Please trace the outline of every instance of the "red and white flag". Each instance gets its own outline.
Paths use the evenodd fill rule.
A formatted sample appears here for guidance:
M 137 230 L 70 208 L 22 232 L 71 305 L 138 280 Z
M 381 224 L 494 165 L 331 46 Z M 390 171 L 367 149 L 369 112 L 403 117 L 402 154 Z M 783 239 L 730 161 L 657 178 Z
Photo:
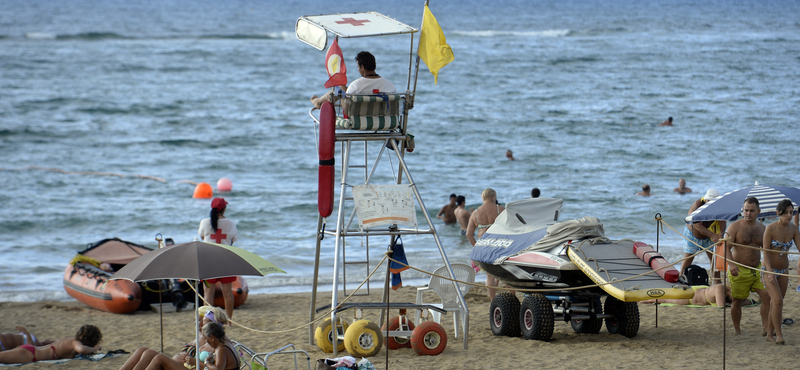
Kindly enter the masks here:
M 338 39 L 335 39 L 326 54 L 326 68 L 329 79 L 324 85 L 325 88 L 329 88 L 336 86 L 347 85 L 346 67 L 343 59 L 342 52 L 338 44 Z

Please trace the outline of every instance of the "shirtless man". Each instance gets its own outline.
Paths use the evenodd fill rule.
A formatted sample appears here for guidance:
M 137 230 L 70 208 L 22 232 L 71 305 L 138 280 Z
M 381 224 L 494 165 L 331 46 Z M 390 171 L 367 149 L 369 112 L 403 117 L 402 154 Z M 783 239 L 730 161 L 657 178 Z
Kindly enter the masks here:
M 483 204 L 470 215 L 466 233 L 467 238 L 474 247 L 477 242 L 475 235 L 477 229 L 477 238 L 481 238 L 492 224 L 493 225 L 496 219 L 505 208 L 499 204 L 495 190 L 487 187 L 482 193 Z M 488 295 L 490 299 L 494 299 L 496 292 L 494 288 L 498 286 L 499 282 L 497 278 L 487 273 L 486 283 Z
M 724 234 L 727 224 L 723 221 L 704 221 L 702 222 L 685 225 L 683 234 L 686 238 L 684 246 L 684 259 L 681 265 L 680 273 L 684 272 L 688 266 L 692 264 L 695 254 L 701 251 L 701 248 L 708 248 L 719 241 L 720 236 Z M 693 202 L 689 210 L 687 215 L 692 213 L 705 204 L 719 197 L 719 192 L 712 188 L 701 198 Z M 706 254 L 710 261 L 713 261 L 713 249 L 707 249 Z M 715 274 L 715 280 L 719 277 Z
M 639 196 L 651 196 L 650 191 L 650 187 L 648 184 L 644 184 L 642 187 L 642 192 L 637 193 L 636 195 Z
M 677 193 L 682 194 L 692 193 L 692 189 L 686 187 L 686 183 L 684 179 L 682 177 L 679 181 L 679 187 L 676 188 L 672 191 Z
M 451 194 L 449 199 L 450 203 L 442 207 L 438 213 L 437 213 L 436 217 L 443 220 L 446 225 L 450 224 L 454 224 L 456 221 L 456 217 L 454 212 L 456 208 L 456 204 L 457 198 L 456 194 Z
M 461 235 L 466 235 L 466 231 L 467 229 L 471 212 L 465 208 L 465 196 L 458 196 L 456 202 L 457 207 L 454 211 L 455 216 L 460 226 L 461 230 Z
M 761 264 L 761 250 L 765 226 L 756 220 L 760 211 L 758 199 L 753 196 L 745 200 L 742 213 L 743 217 L 732 224 L 728 230 L 730 241 L 725 241 L 725 248 L 726 258 L 744 266 L 728 263 L 728 276 L 732 291 L 732 299 L 731 316 L 734 327 L 734 335 L 741 334 L 740 323 L 741 319 L 743 302 L 747 299 L 751 291 L 756 292 L 761 299 L 760 312 L 762 320 L 762 336 L 766 336 L 770 309 L 770 297 L 762 283 L 760 274 Z M 733 244 L 751 246 L 756 249 L 738 246 Z
M 92 325 L 84 325 L 79 330 L 74 338 L 65 338 L 54 342 L 50 344 L 36 347 L 30 344 L 26 344 L 11 350 L 0 352 L 0 363 L 9 364 L 17 364 L 34 362 L 42 360 L 71 359 L 78 354 L 93 354 L 101 349 L 98 344 L 102 338 L 102 334 L 98 328 Z M 24 334 L 28 335 L 26 330 L 21 330 Z
M 641 301 L 640 303 L 668 303 L 680 305 L 690 305 L 703 306 L 710 305 L 716 307 L 724 307 L 718 303 L 724 301 L 729 301 L 731 297 L 731 291 L 729 286 L 724 291 L 722 283 L 710 287 L 706 286 L 692 286 L 694 291 L 694 295 L 692 299 L 658 299 Z
M 673 126 L 673 117 L 669 117 L 669 118 L 657 126 L 660 126 L 658 127 L 665 126 Z

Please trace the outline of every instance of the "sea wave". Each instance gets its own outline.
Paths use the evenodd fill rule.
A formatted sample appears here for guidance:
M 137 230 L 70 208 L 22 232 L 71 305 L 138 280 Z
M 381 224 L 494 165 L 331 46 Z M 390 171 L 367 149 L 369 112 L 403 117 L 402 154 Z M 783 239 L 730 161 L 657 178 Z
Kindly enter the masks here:
M 37 40 L 64 40 L 91 41 L 114 40 L 170 40 L 193 39 L 233 39 L 294 40 L 294 32 L 281 31 L 280 32 L 246 33 L 222 34 L 179 35 L 125 35 L 114 32 L 86 32 L 71 34 L 60 34 L 45 32 L 31 32 L 23 34 L 26 39 Z M 4 35 L 0 35 L 0 39 L 9 38 L 9 36 Z
M 453 33 L 451 34 L 469 37 L 487 37 L 485 38 L 494 37 L 512 36 L 531 37 L 564 37 L 571 36 L 574 32 L 567 29 L 556 29 L 554 30 L 528 31 L 514 31 L 492 30 L 468 31 L 462 31 L 458 30 L 450 32 Z

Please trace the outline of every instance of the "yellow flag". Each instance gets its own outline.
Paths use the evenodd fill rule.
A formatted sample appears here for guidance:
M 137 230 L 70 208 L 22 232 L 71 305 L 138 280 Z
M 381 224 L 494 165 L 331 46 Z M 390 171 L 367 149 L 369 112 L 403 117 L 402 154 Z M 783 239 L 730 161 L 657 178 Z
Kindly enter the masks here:
M 447 45 L 445 36 L 436 19 L 430 11 L 428 6 L 425 4 L 421 34 L 420 36 L 419 55 L 435 78 L 435 85 L 438 81 L 438 70 L 454 60 L 454 55 L 449 45 Z

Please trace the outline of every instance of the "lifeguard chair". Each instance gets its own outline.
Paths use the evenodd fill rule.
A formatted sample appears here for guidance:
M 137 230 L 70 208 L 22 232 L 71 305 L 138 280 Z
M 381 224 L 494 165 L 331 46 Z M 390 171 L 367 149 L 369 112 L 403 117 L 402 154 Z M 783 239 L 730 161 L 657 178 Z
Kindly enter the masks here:
M 431 235 L 450 277 L 455 276 L 432 221 L 404 159 L 405 152 L 413 150 L 413 136 L 408 133 L 409 110 L 413 108 L 420 57 L 414 58 L 414 35 L 417 29 L 375 12 L 356 13 L 304 16 L 296 22 L 296 35 L 299 40 L 320 50 L 326 50 L 329 32 L 339 39 L 400 35 L 410 36 L 409 65 L 405 91 L 392 94 L 348 95 L 340 92 L 336 99 L 320 109 L 319 119 L 313 107 L 308 113 L 313 119 L 318 153 L 330 152 L 320 156 L 320 197 L 316 244 L 315 266 L 309 323 L 314 321 L 317 313 L 335 308 L 330 317 L 315 329 L 309 326 L 309 344 L 313 344 L 316 336 L 318 346 L 327 352 L 337 353 L 345 348 L 354 356 L 372 356 L 380 350 L 383 337 L 373 335 L 378 325 L 367 325 L 358 321 L 350 325 L 336 314 L 347 309 L 387 309 L 388 290 L 390 286 L 390 272 L 387 265 L 382 302 L 340 305 L 339 291 L 340 279 L 344 293 L 348 295 L 348 273 L 357 267 L 367 276 L 369 272 L 369 250 L 377 241 L 382 248 L 388 244 L 391 254 L 398 239 L 406 235 Z M 330 306 L 315 307 L 322 240 L 333 239 L 334 247 L 332 298 Z M 388 311 L 381 311 L 381 324 L 386 323 L 390 331 L 389 346 L 405 344 L 410 335 L 413 342 L 421 336 L 411 330 L 414 326 L 402 317 L 387 320 Z M 335 228 L 327 227 L 327 217 L 333 213 L 335 162 L 332 149 L 326 147 L 338 143 L 340 176 Z M 436 354 L 437 337 L 445 332 L 427 324 L 421 340 L 427 343 L 421 353 Z M 461 293 L 458 298 L 463 336 L 463 348 L 468 349 L 468 308 Z M 394 309 L 428 309 L 442 313 L 447 313 L 435 306 L 391 302 L 388 306 Z M 415 199 L 425 218 L 423 225 L 416 224 Z M 334 123 L 325 122 L 332 109 L 339 112 Z M 369 280 L 365 287 L 352 293 L 369 295 Z M 380 169 L 392 174 L 383 178 L 377 174 Z M 371 221 L 391 219 L 376 227 Z M 373 214 L 394 206 L 387 214 Z M 381 180 L 390 179 L 391 183 L 377 184 Z M 452 282 L 456 291 L 461 292 L 457 283 Z M 389 166 L 381 160 L 389 157 Z M 364 193 L 373 198 L 364 201 Z M 358 257 L 353 256 L 354 252 L 364 253 Z M 360 246 L 347 246 L 354 241 Z M 410 89 L 413 75 L 414 89 Z M 394 81 L 399 91 L 402 86 Z M 398 196 L 381 196 L 390 193 Z

